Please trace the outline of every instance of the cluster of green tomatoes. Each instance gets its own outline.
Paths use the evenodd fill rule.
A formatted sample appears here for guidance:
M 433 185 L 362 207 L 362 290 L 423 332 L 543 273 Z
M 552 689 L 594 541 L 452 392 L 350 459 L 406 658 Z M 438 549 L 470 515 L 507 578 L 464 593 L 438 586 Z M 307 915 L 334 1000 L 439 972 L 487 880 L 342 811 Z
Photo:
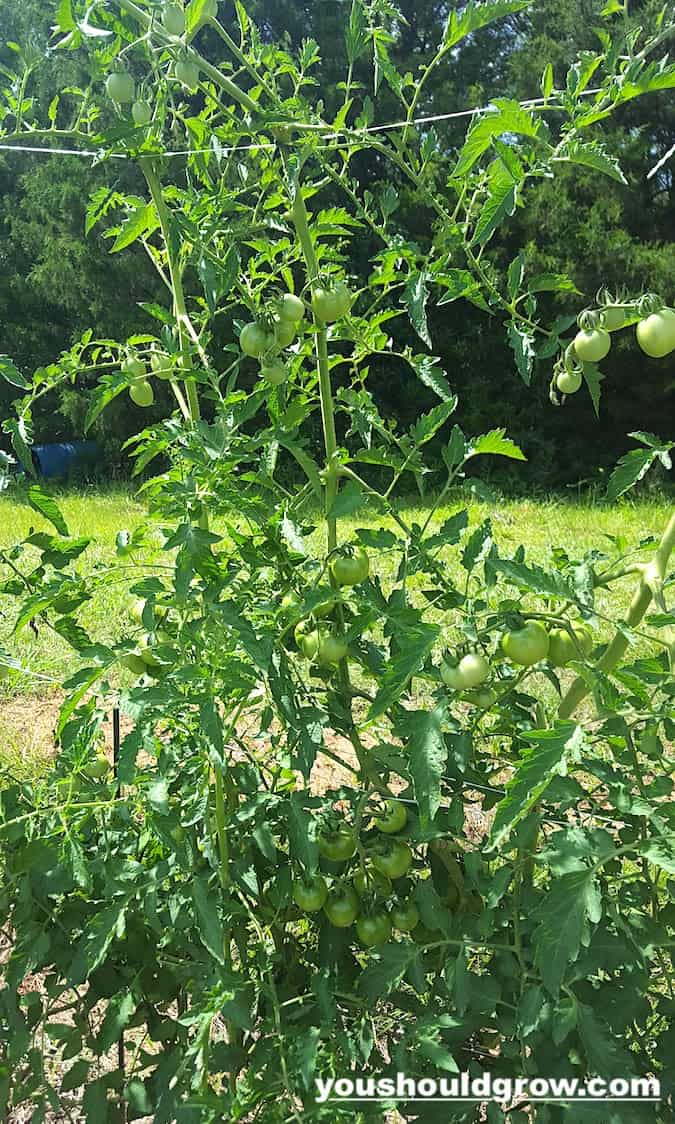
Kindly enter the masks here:
M 318 835 L 318 847 L 321 857 L 332 863 L 345 865 L 344 871 L 329 884 L 322 873 L 307 874 L 293 882 L 293 898 L 299 909 L 308 914 L 323 913 L 335 928 L 346 929 L 355 923 L 357 936 L 364 946 L 373 947 L 387 943 L 394 929 L 402 933 L 410 933 L 419 925 L 420 917 L 417 907 L 410 897 L 409 875 L 414 857 L 411 846 L 400 834 L 406 826 L 408 817 L 405 805 L 397 799 L 387 799 L 373 821 L 373 829 L 362 842 L 355 831 L 343 820 L 320 828 Z
M 527 668 L 546 660 L 553 668 L 563 668 L 573 660 L 583 660 L 588 658 L 594 646 L 594 639 L 590 628 L 583 622 L 568 623 L 565 627 L 548 628 L 538 620 L 525 620 L 517 627 L 504 633 L 501 642 L 502 652 L 512 663 Z M 480 652 L 470 651 L 458 659 L 447 653 L 441 664 L 440 675 L 446 686 L 462 694 L 464 700 L 484 709 L 491 707 L 497 700 L 497 692 L 488 684 L 493 672 L 488 659 Z
M 120 367 L 122 373 L 130 380 L 129 395 L 134 404 L 142 408 L 149 408 L 154 402 L 154 391 L 150 379 L 154 377 L 164 380 L 170 380 L 176 376 L 176 364 L 174 359 L 167 353 L 159 349 L 154 349 L 150 352 L 147 360 L 132 349 L 123 360 Z
M 130 105 L 133 122 L 139 127 L 148 127 L 152 122 L 154 113 L 152 104 L 143 96 L 137 96 L 136 82 L 121 58 L 106 80 L 106 92 L 118 109 Z M 169 1 L 159 9 L 159 27 L 171 40 L 182 41 L 186 31 L 186 15 L 182 4 Z M 194 92 L 199 84 L 200 72 L 194 56 L 187 54 L 183 47 L 183 53 L 179 54 L 171 67 L 170 76 L 189 90 Z M 201 17 L 201 25 L 218 18 L 218 0 L 206 0 Z
M 316 600 L 310 613 L 295 624 L 293 634 L 296 645 L 305 658 L 325 668 L 339 664 L 348 655 L 348 645 L 335 624 L 327 619 L 333 617 L 341 599 L 339 593 L 340 588 L 357 586 L 369 576 L 370 569 L 369 556 L 363 548 L 347 546 L 331 558 L 329 566 L 333 586 L 316 587 L 315 594 Z M 296 592 L 289 592 L 282 599 L 280 608 L 283 615 L 292 619 L 302 612 L 301 601 Z
M 244 354 L 259 361 L 261 377 L 268 383 L 275 386 L 282 384 L 288 379 L 288 367 L 279 354 L 294 342 L 306 312 L 305 301 L 292 292 L 285 292 L 275 299 L 270 310 L 255 320 L 244 325 L 240 332 L 239 343 Z M 352 302 L 351 293 L 344 282 L 339 282 L 333 287 L 323 287 L 315 289 L 312 296 L 312 311 L 317 321 L 323 324 L 333 323 L 348 313 Z
M 168 619 L 169 608 L 154 601 L 152 607 L 152 617 L 156 627 L 154 632 L 145 632 L 138 641 L 134 651 L 125 653 L 120 659 L 120 664 L 136 676 L 146 674 L 152 677 L 157 676 L 161 663 L 153 649 L 164 643 L 170 643 L 172 638 L 168 630 L 170 626 Z M 132 602 L 129 613 L 136 624 L 143 625 L 146 614 L 147 602 L 139 597 Z
M 585 310 L 579 317 L 579 330 L 556 369 L 554 379 L 556 390 L 565 395 L 574 394 L 581 388 L 583 377 L 583 363 L 598 363 L 608 355 L 611 347 L 611 334 L 636 323 L 636 340 L 642 351 L 651 358 L 664 358 L 675 350 L 675 310 L 664 306 L 663 301 L 653 294 L 648 294 L 635 303 L 614 303 L 611 298 L 597 310 Z

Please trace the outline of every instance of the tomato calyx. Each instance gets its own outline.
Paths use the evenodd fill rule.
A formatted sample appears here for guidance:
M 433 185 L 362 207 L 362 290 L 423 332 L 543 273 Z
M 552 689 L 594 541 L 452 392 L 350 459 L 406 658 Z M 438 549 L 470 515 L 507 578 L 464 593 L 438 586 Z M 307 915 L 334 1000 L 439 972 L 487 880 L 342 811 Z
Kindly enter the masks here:
M 353 857 L 356 851 L 356 840 L 352 829 L 345 823 L 333 825 L 324 825 L 319 831 L 317 841 L 320 854 L 330 861 L 343 862 Z
M 387 799 L 380 814 L 374 818 L 374 824 L 380 832 L 387 834 L 394 834 L 400 831 L 406 825 L 408 817 L 407 811 L 405 805 L 401 802 L 395 799 Z

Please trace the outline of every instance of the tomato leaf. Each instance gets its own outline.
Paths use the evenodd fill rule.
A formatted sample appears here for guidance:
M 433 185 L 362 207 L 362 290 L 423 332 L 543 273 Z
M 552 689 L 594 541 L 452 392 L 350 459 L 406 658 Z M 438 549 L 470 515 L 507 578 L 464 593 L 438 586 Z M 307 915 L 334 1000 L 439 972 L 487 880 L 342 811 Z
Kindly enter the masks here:
M 411 325 L 425 344 L 431 349 L 432 343 L 427 322 L 426 307 L 429 295 L 428 284 L 431 275 L 420 270 L 411 274 L 407 280 L 403 292 L 403 300 L 406 306 Z
M 39 485 L 35 484 L 29 487 L 26 494 L 28 502 L 33 509 L 43 515 L 55 528 L 60 536 L 67 537 L 69 532 L 66 522 L 55 500 L 43 491 Z
M 422 826 L 432 821 L 440 806 L 441 793 L 440 786 L 447 759 L 448 749 L 443 736 L 442 724 L 445 716 L 445 708 L 439 707 L 431 711 L 409 711 L 399 718 L 396 724 L 396 732 L 406 743 L 410 771 Z
M 577 959 L 583 940 L 588 933 L 588 921 L 597 922 L 601 915 L 601 900 L 593 871 L 586 869 L 571 872 L 553 880 L 547 894 L 542 898 L 534 916 L 537 926 L 534 932 L 535 961 L 540 971 L 544 985 L 552 995 L 557 995 L 568 968 Z

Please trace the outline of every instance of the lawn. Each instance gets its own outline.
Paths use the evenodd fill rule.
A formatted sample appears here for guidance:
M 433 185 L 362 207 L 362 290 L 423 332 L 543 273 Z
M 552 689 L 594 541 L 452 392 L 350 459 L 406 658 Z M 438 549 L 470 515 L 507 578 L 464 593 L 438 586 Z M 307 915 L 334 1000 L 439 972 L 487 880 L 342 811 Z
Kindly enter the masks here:
M 435 512 L 432 524 L 438 526 L 461 506 L 469 506 L 471 529 L 489 516 L 501 554 L 511 555 L 522 542 L 529 561 L 547 562 L 553 546 L 565 549 L 572 557 L 579 558 L 590 548 L 612 553 L 612 536 L 630 545 L 660 533 L 672 508 L 668 501 L 647 500 L 610 507 L 560 498 L 542 500 L 497 498 L 493 504 L 472 501 L 459 492 Z M 26 673 L 12 673 L 0 681 L 0 762 L 22 763 L 24 772 L 38 766 L 50 739 L 51 724 L 58 702 L 60 680 L 77 667 L 77 658 L 62 638 L 43 626 L 37 636 L 27 627 L 18 638 L 12 634 L 14 605 L 5 597 L 0 603 L 0 648 L 20 658 Z M 87 536 L 92 544 L 83 557 L 90 569 L 105 563 L 114 551 L 117 532 L 134 529 L 147 515 L 143 504 L 131 489 L 68 490 L 56 495 L 72 536 Z M 107 589 L 103 595 L 82 610 L 81 623 L 97 641 L 117 640 L 120 621 L 125 619 L 129 599 L 124 584 Z M 0 551 L 34 530 L 52 530 L 45 520 L 31 509 L 19 493 L 0 497 Z M 627 579 L 613 588 L 610 616 L 619 617 L 632 595 L 633 583 Z M 400 503 L 400 511 L 408 523 L 424 523 L 429 507 L 417 501 Z M 346 538 L 350 529 L 382 522 L 359 512 L 342 531 Z M 457 548 L 446 554 L 449 570 L 459 571 Z M 386 555 L 380 560 L 379 573 L 386 583 L 388 577 Z M 7 567 L 0 564 L 0 578 L 8 575 Z

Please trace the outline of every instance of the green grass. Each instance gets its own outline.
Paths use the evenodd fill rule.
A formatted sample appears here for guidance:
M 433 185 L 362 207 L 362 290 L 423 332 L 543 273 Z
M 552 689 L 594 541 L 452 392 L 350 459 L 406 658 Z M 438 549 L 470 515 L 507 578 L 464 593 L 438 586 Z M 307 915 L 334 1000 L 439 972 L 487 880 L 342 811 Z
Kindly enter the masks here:
M 493 505 L 468 501 L 471 529 L 489 516 L 501 555 L 511 555 L 522 542 L 529 562 L 548 563 L 552 547 L 561 547 L 577 560 L 590 548 L 613 553 L 609 536 L 618 536 L 631 547 L 650 535 L 658 538 L 672 509 L 670 503 L 656 500 L 631 502 L 612 507 L 563 500 L 498 499 Z M 26 627 L 18 638 L 12 632 L 16 604 L 8 598 L 0 598 L 0 646 L 21 660 L 32 674 L 12 673 L 0 682 L 0 757 L 21 755 L 27 734 L 16 726 L 17 701 L 24 699 L 28 709 L 39 699 L 58 693 L 60 681 L 77 667 L 77 656 L 51 629 L 42 626 L 37 637 Z M 114 553 L 117 532 L 132 529 L 147 517 L 144 506 L 130 489 L 74 489 L 56 495 L 71 534 L 90 538 L 92 544 L 82 559 L 89 571 L 106 563 Z M 101 597 L 83 608 L 80 621 L 96 641 L 116 641 L 129 599 L 124 584 L 106 589 Z M 0 497 L 0 551 L 9 547 L 34 529 L 52 531 L 50 525 L 28 505 L 19 492 Z M 622 615 L 632 594 L 633 582 L 628 578 L 603 595 L 600 603 L 614 619 Z M 342 537 L 348 538 L 356 527 L 385 525 L 397 530 L 393 521 L 377 519 L 367 512 L 358 514 L 342 526 Z M 399 511 L 408 523 L 424 524 L 429 508 L 421 502 L 399 503 Z M 397 561 L 393 553 L 378 557 L 374 568 L 385 584 L 394 578 Z M 436 511 L 431 525 L 437 527 L 467 501 L 460 493 Z M 450 573 L 460 574 L 459 550 L 452 548 L 444 559 Z M 8 567 L 0 564 L 0 578 L 8 577 Z

